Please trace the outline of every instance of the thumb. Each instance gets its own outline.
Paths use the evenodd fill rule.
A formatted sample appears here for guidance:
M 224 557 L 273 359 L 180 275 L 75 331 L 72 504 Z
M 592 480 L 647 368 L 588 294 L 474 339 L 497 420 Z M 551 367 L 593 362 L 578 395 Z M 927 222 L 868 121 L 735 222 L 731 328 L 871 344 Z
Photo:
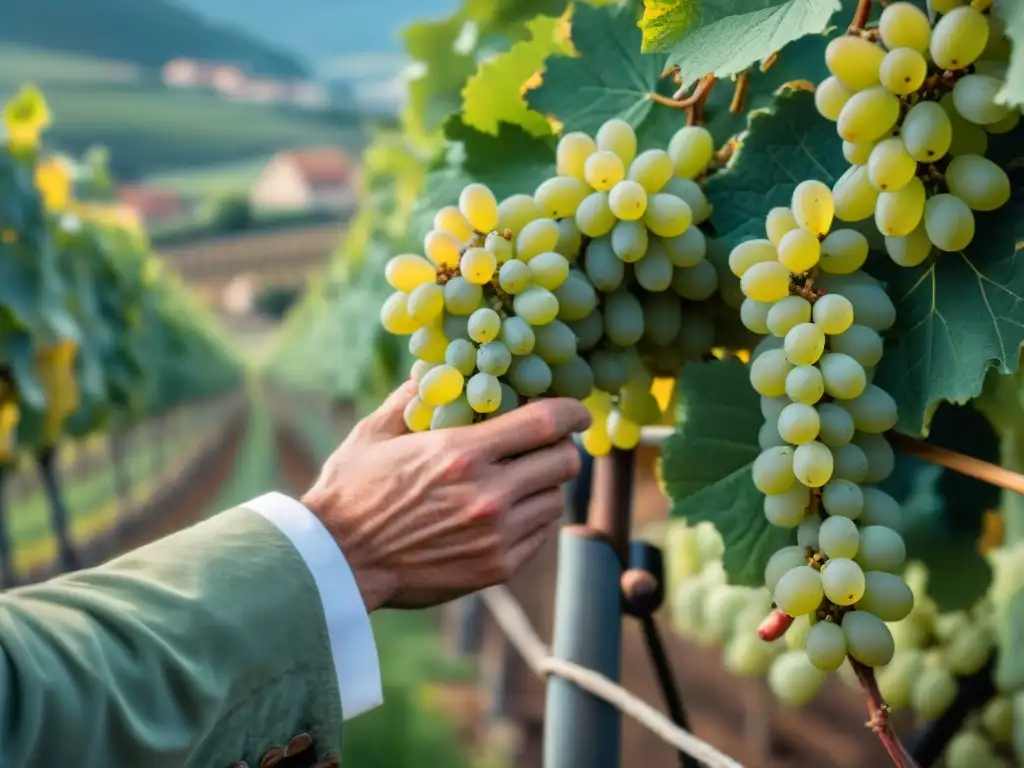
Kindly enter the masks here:
M 404 419 L 404 411 L 407 405 L 418 392 L 418 383 L 411 378 L 390 394 L 388 398 L 372 413 L 363 419 L 364 433 L 372 439 L 385 439 L 402 435 L 408 431 Z

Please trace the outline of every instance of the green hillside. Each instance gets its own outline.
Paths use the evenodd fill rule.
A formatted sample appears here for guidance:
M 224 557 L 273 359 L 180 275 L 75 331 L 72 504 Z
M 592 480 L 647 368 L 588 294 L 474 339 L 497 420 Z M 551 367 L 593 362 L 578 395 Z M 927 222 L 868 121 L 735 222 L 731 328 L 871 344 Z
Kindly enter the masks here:
M 305 70 L 297 58 L 228 25 L 207 20 L 198 12 L 170 0 L 9 0 L 0 4 L 0 42 L 16 43 L 99 58 L 129 62 L 151 68 L 160 67 L 170 59 L 180 56 L 209 60 L 231 61 L 254 73 L 288 76 L 304 74 Z

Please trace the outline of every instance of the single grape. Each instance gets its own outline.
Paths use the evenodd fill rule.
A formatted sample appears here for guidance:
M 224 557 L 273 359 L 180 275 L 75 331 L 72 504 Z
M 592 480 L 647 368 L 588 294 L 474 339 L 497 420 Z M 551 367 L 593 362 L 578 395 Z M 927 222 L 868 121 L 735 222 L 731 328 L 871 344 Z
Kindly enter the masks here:
M 650 231 L 658 236 L 667 238 L 681 236 L 692 223 L 693 219 L 692 211 L 686 202 L 680 198 L 668 193 L 657 193 L 648 195 L 646 210 L 643 215 L 643 222 Z
M 645 256 L 633 266 L 633 270 L 636 281 L 645 290 L 656 293 L 668 290 L 672 284 L 676 271 L 661 242 L 657 242 L 652 244 Z
M 886 622 L 900 622 L 909 615 L 914 606 L 914 598 L 911 589 L 900 576 L 880 571 L 868 571 L 864 573 L 865 587 L 863 595 L 856 605 L 857 611 L 865 611 L 874 615 Z
M 460 269 L 462 276 L 471 283 L 478 285 L 483 285 L 491 281 L 497 268 L 497 260 L 494 254 L 485 248 L 476 247 L 467 249 L 460 259 Z
M 444 363 L 445 353 L 448 343 L 448 339 L 441 329 L 432 324 L 418 329 L 409 338 L 409 351 L 413 356 L 430 363 L 437 364 Z
M 589 360 L 595 376 L 595 385 L 598 389 L 616 394 L 629 378 L 629 371 L 621 354 L 616 352 L 604 350 L 598 350 L 591 355 Z
M 642 186 L 636 182 L 625 180 L 616 184 L 609 192 L 608 203 L 610 209 L 617 219 L 631 221 L 641 219 L 646 211 L 648 202 L 647 194 Z
M 764 396 L 760 397 L 760 408 L 762 416 L 765 420 L 775 422 L 783 409 L 791 402 L 788 397 L 783 395 L 774 397 Z M 751 363 L 758 358 L 753 357 Z
M 515 295 L 522 292 L 530 285 L 531 273 L 530 267 L 525 263 L 517 259 L 510 259 L 501 265 L 498 274 L 499 285 L 504 292 Z M 474 307 L 479 304 L 479 297 L 474 304 Z M 451 281 L 446 285 L 450 285 Z
M 508 381 L 518 393 L 526 397 L 535 397 L 543 394 L 550 388 L 552 381 L 552 373 L 548 364 L 536 354 L 529 354 L 522 356 L 514 357 L 511 365 L 507 374 Z
M 949 768 L 975 768 L 979 766 L 1001 766 L 1005 764 L 993 747 L 981 734 L 968 730 L 954 734 L 946 747 L 945 764 Z
M 507 239 L 497 232 L 490 232 L 485 239 L 484 248 L 494 255 L 497 265 L 501 265 L 506 261 L 512 258 L 514 254 L 514 247 L 510 240 Z
M 573 177 L 565 176 L 557 176 L 543 181 L 534 192 L 534 199 L 542 215 L 555 219 L 574 216 L 581 202 L 590 194 L 591 190 L 586 183 Z
M 818 298 L 813 307 L 813 323 L 829 336 L 834 336 L 843 333 L 852 326 L 854 317 L 853 307 L 849 300 L 840 294 L 832 293 Z
M 889 663 L 894 655 L 895 647 L 891 632 L 882 620 L 867 611 L 854 611 L 843 615 L 842 628 L 846 641 L 849 655 L 864 665 L 871 667 L 883 666 Z
M 409 335 L 420 329 L 422 324 L 412 318 L 408 311 L 408 295 L 397 290 L 387 298 L 381 307 L 380 314 L 380 321 L 385 330 L 392 334 L 399 335 Z
M 821 442 L 811 441 L 798 446 L 795 450 L 793 456 L 793 472 L 798 481 L 811 488 L 817 488 L 826 484 L 832 477 L 834 466 L 834 461 L 831 450 Z
M 861 532 L 861 540 L 859 549 L 855 560 L 866 570 L 893 572 L 902 566 L 906 558 L 906 550 L 903 538 L 896 531 L 883 526 L 873 525 L 862 527 Z
M 856 36 L 842 36 L 832 40 L 826 48 L 825 54 L 826 64 L 830 72 L 835 76 L 850 90 L 860 92 L 879 82 L 879 71 L 885 52 L 876 44 Z
M 802 445 L 815 439 L 818 435 L 820 424 L 817 412 L 813 406 L 800 403 L 792 403 L 784 408 L 779 417 L 777 427 L 780 436 L 789 443 L 795 445 Z
M 818 363 L 819 369 L 821 370 L 826 392 L 829 396 L 842 400 L 852 400 L 863 393 L 867 385 L 865 370 L 856 360 L 849 356 L 841 353 L 830 352 L 823 355 Z
M 582 234 L 577 226 L 574 218 L 567 217 L 558 220 L 559 232 L 559 238 L 554 250 L 565 257 L 570 260 L 576 259 L 579 255 L 582 247 Z
M 819 264 L 822 271 L 828 274 L 850 274 L 861 268 L 867 260 L 869 245 L 865 236 L 858 231 L 847 229 L 835 229 L 821 242 L 821 255 Z
M 840 479 L 834 479 L 823 487 L 821 497 L 822 506 L 832 517 L 828 519 L 856 519 L 862 514 L 864 503 L 864 496 L 861 487 L 851 481 Z M 852 557 L 857 549 L 853 551 L 845 554 L 826 552 L 829 556 Z
M 802 365 L 794 368 L 787 374 L 785 382 L 785 393 L 795 403 L 800 403 L 808 405 L 813 405 L 819 401 L 824 393 L 824 384 L 820 371 L 814 365 Z
M 825 346 L 825 335 L 821 328 L 814 323 L 801 323 L 791 328 L 786 334 L 784 344 L 784 351 L 787 360 L 794 365 L 807 365 L 814 364 L 822 356 Z
M 830 621 L 821 621 L 810 627 L 804 647 L 809 661 L 816 668 L 824 672 L 837 670 L 846 659 L 847 651 L 845 636 L 840 626 Z
M 465 392 L 467 401 L 476 413 L 487 414 L 497 411 L 500 406 L 502 398 L 502 390 L 498 379 L 489 373 L 478 372 L 466 381 Z
M 522 261 L 527 262 L 538 254 L 552 251 L 557 244 L 560 232 L 556 220 L 549 218 L 541 218 L 532 221 L 525 225 L 516 238 L 516 244 L 515 249 L 517 258 Z
M 754 333 L 762 335 L 768 333 L 767 316 L 772 304 L 764 303 L 745 298 L 740 308 L 740 317 L 741 321 L 745 327 Z
M 592 239 L 586 249 L 584 260 L 584 269 L 586 274 L 595 287 L 604 293 L 609 293 L 614 291 L 622 284 L 625 273 L 625 265 L 614 251 L 610 240 L 606 237 Z
M 926 200 L 926 190 L 920 178 L 914 177 L 905 185 L 894 191 L 880 192 L 875 209 L 875 223 L 881 233 L 887 236 L 907 236 L 920 223 L 924 215 Z
M 766 218 L 766 232 L 769 242 L 777 248 L 784 235 L 800 226 L 792 210 L 786 207 L 775 207 L 770 210 Z M 730 267 L 732 270 L 732 258 L 730 254 Z M 777 254 L 773 254 L 772 258 L 777 258 Z M 751 242 L 764 242 L 762 241 L 747 241 Z M 742 277 L 742 273 L 736 276 Z
M 498 219 L 498 206 L 497 201 L 489 188 L 479 183 L 472 183 L 463 188 L 459 195 L 458 206 L 459 210 L 476 231 L 483 233 L 489 232 L 494 229 Z
M 583 357 L 575 356 L 568 361 L 551 366 L 552 376 L 551 390 L 558 396 L 582 399 L 594 390 L 594 375 L 591 367 Z
M 826 678 L 826 674 L 811 664 L 804 650 L 791 650 L 783 653 L 776 658 L 768 672 L 767 681 L 769 689 L 778 700 L 790 707 L 802 707 L 809 703 L 818 695 Z
M 492 309 L 484 307 L 475 311 L 470 315 L 468 323 L 468 332 L 471 339 L 478 343 L 484 343 L 492 341 L 498 337 L 502 323 L 501 317 Z
M 565 281 L 553 292 L 558 304 L 558 318 L 565 321 L 576 321 L 584 319 L 596 310 L 598 301 L 596 291 L 584 274 L 578 270 L 571 269 Z
M 437 277 L 436 267 L 423 257 L 413 254 L 404 254 L 391 257 L 385 267 L 385 278 L 392 287 L 399 291 L 410 293 L 421 284 L 435 281 Z
M 960 251 L 967 247 L 975 236 L 975 219 L 968 205 L 960 198 L 951 194 L 937 194 L 928 199 L 925 206 L 924 217 L 925 230 L 931 243 L 943 251 Z
M 564 134 L 560 139 L 556 148 L 556 170 L 559 176 L 570 176 L 581 180 L 585 180 L 584 166 L 588 158 L 597 151 L 596 142 L 586 133 L 576 131 Z
M 437 364 L 429 363 L 423 360 L 415 360 L 411 367 L 410 374 L 410 378 L 417 382 L 421 380 L 423 375 Z
M 435 408 L 452 402 L 462 394 L 465 380 L 463 375 L 454 366 L 444 364 L 436 366 L 426 373 L 419 383 L 418 394 L 424 404 Z
M 550 364 L 565 363 L 577 354 L 576 335 L 566 324 L 556 319 L 546 325 L 535 328 L 535 342 L 534 353 Z
M 589 350 L 597 346 L 604 336 L 603 318 L 599 312 L 592 312 L 581 321 L 566 321 L 576 334 L 578 342 L 578 349 L 582 351 Z
M 842 108 L 854 93 L 848 88 L 835 76 L 830 76 L 822 81 L 815 89 L 815 105 L 818 112 L 827 119 L 833 122 L 837 121 Z
M 424 251 L 427 257 L 438 267 L 454 267 L 458 265 L 461 254 L 461 244 L 454 235 L 444 231 L 432 230 L 424 237 Z
M 602 313 L 604 318 L 605 333 L 610 341 L 620 347 L 632 347 L 642 337 L 644 330 L 644 321 L 643 310 L 639 300 L 632 294 L 627 291 L 620 290 L 608 296 L 605 302 Z
M 637 137 L 632 127 L 625 120 L 614 118 L 603 123 L 599 128 L 595 137 L 597 149 L 611 151 L 618 155 L 624 166 L 628 167 L 636 156 L 637 150 Z
M 691 210 L 694 225 L 705 222 L 711 215 L 711 207 L 702 189 L 698 183 L 690 179 L 674 177 L 659 191 L 673 195 L 683 200 Z
M 816 515 L 807 515 L 797 528 L 797 541 L 800 548 L 807 550 L 812 550 L 816 551 L 818 547 L 818 533 L 821 523 L 821 518 Z
M 868 162 L 868 175 L 873 186 L 880 191 L 894 191 L 906 185 L 916 175 L 918 163 L 907 151 L 900 136 L 881 140 L 875 145 Z
M 835 403 L 822 403 L 817 406 L 820 423 L 819 440 L 831 448 L 836 449 L 846 445 L 852 440 L 855 430 L 852 418 L 845 409 Z M 824 387 L 823 378 L 821 387 Z
M 909 154 L 918 162 L 931 163 L 941 159 L 949 151 L 953 137 L 953 127 L 949 117 L 943 107 L 933 101 L 922 100 L 909 109 L 900 127 L 900 138 Z
M 778 259 L 791 273 L 798 274 L 809 271 L 818 263 L 820 256 L 820 244 L 816 235 L 807 229 L 799 228 L 791 231 L 783 236 L 778 246 Z M 829 200 L 831 203 L 831 196 L 829 192 Z
M 556 297 L 548 290 L 539 286 L 530 286 L 513 298 L 513 308 L 516 315 L 522 317 L 534 326 L 542 326 L 552 321 L 557 317 L 559 310 L 559 303 Z
M 706 128 L 699 126 L 688 126 L 678 130 L 671 138 L 668 147 L 668 152 L 675 165 L 675 175 L 685 179 L 695 179 L 703 174 L 714 157 L 714 140 L 711 134 Z
M 741 279 L 741 288 L 745 296 L 763 302 L 775 302 L 789 294 L 791 275 L 789 269 L 778 261 L 764 261 L 752 265 L 744 273 Z
M 476 364 L 477 348 L 472 342 L 466 339 L 455 339 L 449 343 L 445 355 L 445 362 L 456 369 L 464 376 L 469 376 L 476 370 Z
M 902 96 L 908 95 L 920 89 L 927 75 L 928 64 L 921 52 L 910 48 L 894 48 L 888 53 L 883 60 L 880 71 L 881 84 L 892 93 Z
M 978 211 L 990 211 L 998 209 L 1008 201 L 1010 196 L 1010 183 L 1006 172 L 996 164 L 982 156 L 965 154 L 954 158 L 947 167 L 945 173 L 945 181 L 950 193 L 960 199 L 972 209 Z
M 868 463 L 868 471 L 863 481 L 869 483 L 878 483 L 883 481 L 891 475 L 895 467 L 895 454 L 890 444 L 883 434 L 871 434 L 859 431 L 852 442 L 863 451 Z
M 842 109 L 837 122 L 837 130 L 843 141 L 860 142 L 877 140 L 889 133 L 896 124 L 900 116 L 901 103 L 899 99 L 882 86 L 878 85 L 857 92 L 849 99 Z M 833 43 L 843 38 L 837 38 Z M 873 44 L 871 47 L 878 50 Z
M 926 14 L 920 9 L 908 2 L 894 2 L 885 7 L 879 19 L 878 28 L 882 41 L 887 49 L 909 48 L 922 53 L 928 50 L 932 32 L 931 25 Z
M 766 494 L 779 494 L 788 491 L 794 484 L 796 480 L 793 470 L 794 449 L 789 446 L 779 446 L 762 451 L 752 465 L 752 473 L 753 481 L 758 490 Z
M 610 242 L 612 250 L 618 258 L 627 263 L 638 262 L 647 252 L 649 244 L 648 228 L 641 221 L 618 221 L 612 230 Z
M 788 615 L 796 617 L 811 613 L 817 609 L 824 596 L 823 592 L 821 574 L 811 566 L 802 565 L 791 569 L 782 576 L 775 588 L 773 598 L 778 608 Z
M 873 487 L 861 487 L 863 498 L 863 511 L 859 519 L 863 525 L 873 525 L 884 526 L 896 530 L 902 526 L 902 514 L 898 502 L 885 492 Z
M 498 207 L 499 211 L 498 223 L 495 228 L 500 231 L 508 229 L 515 235 L 528 223 L 541 217 L 541 213 L 532 196 L 524 194 L 514 194 L 502 200 Z
M 875 141 L 868 141 L 856 143 L 844 141 L 842 146 L 844 158 L 852 165 L 867 165 L 870 158 L 871 153 L 876 145 Z
M 820 551 L 830 559 L 839 558 L 851 558 L 856 554 L 859 543 L 859 532 L 856 524 L 851 519 L 831 512 L 829 517 L 822 521 L 818 534 L 818 538 Z M 832 486 L 834 482 L 849 482 L 847 481 L 834 481 L 825 486 L 825 488 Z
M 871 216 L 874 211 L 880 193 L 871 185 L 866 166 L 851 166 L 836 183 L 833 188 L 833 197 L 835 204 L 835 215 L 838 220 L 849 222 L 861 221 Z
M 674 175 L 675 165 L 670 155 L 665 150 L 657 149 L 650 149 L 639 154 L 630 165 L 627 178 L 641 184 L 649 195 L 660 192 Z
M 775 246 L 769 240 L 756 239 L 746 241 L 733 248 L 729 256 L 729 267 L 731 272 L 741 279 L 749 269 L 756 264 L 767 262 L 778 262 L 778 253 Z
M 613 409 L 607 417 L 606 426 L 607 433 L 613 446 L 621 450 L 630 450 L 639 444 L 641 432 L 640 426 L 626 417 L 618 409 Z
M 830 229 L 834 215 L 834 205 L 832 193 L 828 186 L 818 180 L 807 180 L 798 184 L 794 189 L 791 202 L 791 209 L 795 219 L 800 227 L 817 236 L 824 236 Z
M 1012 739 L 1014 718 L 1013 713 L 1013 702 L 1008 696 L 997 696 L 984 707 L 981 714 L 981 722 L 986 733 L 997 743 L 1007 743 Z
M 801 324 L 811 322 L 812 306 L 805 298 L 795 295 L 789 295 L 772 304 L 766 319 L 766 323 L 771 333 L 775 336 L 782 338 L 794 327 Z
M 858 323 L 879 332 L 888 330 L 894 324 L 896 317 L 895 307 L 883 288 L 877 284 L 851 284 L 843 288 L 843 293 L 853 305 L 855 317 Z
M 795 485 L 784 493 L 765 495 L 764 512 L 769 523 L 784 528 L 794 528 L 802 521 L 810 503 L 810 489 L 800 485 Z
M 707 251 L 707 239 L 701 230 L 695 226 L 690 226 L 680 235 L 673 237 L 663 238 L 661 242 L 672 264 L 677 267 L 694 267 L 705 258 Z
M 408 295 L 407 308 L 409 316 L 416 322 L 421 325 L 428 323 L 441 315 L 444 308 L 444 288 L 436 283 L 431 282 L 419 285 Z
M 457 206 L 451 205 L 443 207 L 436 212 L 433 222 L 433 229 L 445 231 L 453 235 L 458 240 L 463 243 L 467 242 L 474 233 L 473 227 L 462 213 Z
M 752 386 L 758 393 L 765 397 L 778 397 L 785 394 L 785 387 L 788 374 L 793 370 L 794 366 L 787 358 L 783 350 L 776 349 L 767 351 L 752 361 L 749 367 L 749 374 Z
M 412 432 L 422 432 L 430 429 L 434 408 L 425 404 L 418 395 L 412 398 L 407 404 L 403 413 L 403 418 L 407 428 Z
M 764 582 L 767 589 L 773 593 L 782 576 L 793 568 L 807 564 L 807 556 L 803 548 L 799 546 L 788 546 L 774 552 L 767 562 L 765 567 Z
M 936 663 L 926 663 L 918 675 L 912 686 L 910 699 L 911 705 L 917 714 L 928 719 L 936 719 L 944 713 L 957 697 L 959 687 L 957 679 L 947 668 Z
M 690 301 L 697 302 L 703 301 L 713 295 L 718 288 L 718 274 L 713 264 L 707 260 L 703 260 L 691 267 L 678 267 L 674 270 L 671 283 L 671 287 L 679 296 Z
M 999 79 L 988 75 L 970 74 L 959 79 L 954 87 L 952 95 L 955 108 L 965 119 L 978 125 L 990 125 L 1005 119 L 1010 115 L 1010 108 L 996 103 L 995 98 L 1004 83 Z
M 522 317 L 513 316 L 505 318 L 502 322 L 499 337 L 500 342 L 505 345 L 512 354 L 522 356 L 531 353 L 535 345 L 535 333 L 530 323 Z
M 527 265 L 532 283 L 548 290 L 553 290 L 561 286 L 567 279 L 569 272 L 569 262 L 565 257 L 555 252 L 551 251 L 536 255 Z
M 852 442 L 833 449 L 834 472 L 833 477 L 839 479 L 843 479 L 858 483 L 864 482 L 868 469 L 868 461 L 862 449 Z
M 893 262 L 902 267 L 915 267 L 924 262 L 932 252 L 932 243 L 927 233 L 924 217 L 914 230 L 904 237 L 885 237 L 886 250 Z
M 475 414 L 464 395 L 460 395 L 458 398 L 434 409 L 430 425 L 430 430 L 435 430 L 469 425 L 473 423 Z
M 866 386 L 863 392 L 857 397 L 843 400 L 842 405 L 850 414 L 856 427 L 859 431 L 871 434 L 880 434 L 890 430 L 895 426 L 898 420 L 897 405 L 891 395 L 876 385 L 871 384 Z
M 475 355 L 475 366 L 480 371 L 495 376 L 503 376 L 507 371 L 511 362 L 511 353 L 505 345 L 498 341 L 492 341 L 481 345 Z
M 626 170 L 621 159 L 613 151 L 606 150 L 595 152 L 588 157 L 585 164 L 585 181 L 596 190 L 603 191 L 609 191 L 619 182 L 624 179 Z
M 607 192 L 594 192 L 582 201 L 577 209 L 575 219 L 577 226 L 583 235 L 593 238 L 604 236 L 611 231 L 617 220 L 609 205 L 609 196 Z
M 929 49 L 932 59 L 937 66 L 946 70 L 962 70 L 974 62 L 986 47 L 989 36 L 989 23 L 985 16 L 970 6 L 962 6 L 953 9 L 943 15 L 935 25 L 932 31 Z

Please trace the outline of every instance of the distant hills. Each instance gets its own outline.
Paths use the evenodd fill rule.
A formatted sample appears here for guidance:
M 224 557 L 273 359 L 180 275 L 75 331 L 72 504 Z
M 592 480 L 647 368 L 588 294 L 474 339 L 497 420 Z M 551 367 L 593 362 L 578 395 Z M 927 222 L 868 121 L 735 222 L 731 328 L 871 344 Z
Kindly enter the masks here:
M 191 8 L 170 0 L 0 0 L 0 43 L 9 42 L 111 60 L 119 60 L 147 67 L 160 67 L 170 59 L 181 56 L 205 60 L 235 62 L 253 74 L 300 77 L 307 73 L 307 68 L 300 58 L 286 52 L 290 42 L 271 34 L 261 40 L 239 28 L 209 20 L 194 9 L 205 7 L 206 2 L 196 1 Z M 290 13 L 290 4 L 274 1 L 281 16 Z M 337 4 L 361 3 L 365 0 L 330 0 Z

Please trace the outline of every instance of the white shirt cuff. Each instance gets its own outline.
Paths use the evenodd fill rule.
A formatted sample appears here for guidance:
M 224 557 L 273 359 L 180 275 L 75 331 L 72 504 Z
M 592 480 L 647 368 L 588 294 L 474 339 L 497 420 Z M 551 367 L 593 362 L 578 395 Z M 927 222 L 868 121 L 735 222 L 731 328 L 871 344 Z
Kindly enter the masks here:
M 379 662 L 370 620 L 353 574 L 341 550 L 320 520 L 301 503 L 280 493 L 272 492 L 241 505 L 261 515 L 280 529 L 294 545 L 313 576 L 324 611 L 341 700 L 342 714 L 346 720 L 379 706 L 383 700 Z

